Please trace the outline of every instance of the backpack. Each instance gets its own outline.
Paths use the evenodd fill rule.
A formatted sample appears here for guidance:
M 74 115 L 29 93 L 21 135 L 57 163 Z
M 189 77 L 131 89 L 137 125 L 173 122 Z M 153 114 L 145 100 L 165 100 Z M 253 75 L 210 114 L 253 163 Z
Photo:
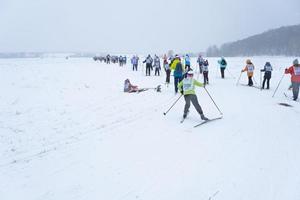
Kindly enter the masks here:
M 225 59 L 222 59 L 221 64 L 222 65 L 227 65 L 227 63 Z
M 176 71 L 178 73 L 182 73 L 182 71 L 183 71 L 181 62 L 178 62 L 176 65 L 176 67 L 174 71 Z
M 174 77 L 182 77 L 182 75 L 183 71 L 181 62 L 179 62 L 178 64 L 177 62 L 174 72 Z

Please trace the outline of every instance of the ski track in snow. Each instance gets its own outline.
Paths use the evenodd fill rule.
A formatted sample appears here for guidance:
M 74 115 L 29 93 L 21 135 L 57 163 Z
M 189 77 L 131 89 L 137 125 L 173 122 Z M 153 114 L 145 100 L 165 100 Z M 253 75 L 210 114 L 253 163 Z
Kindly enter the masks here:
M 255 80 L 259 83 L 259 70 L 268 59 L 273 64 L 274 70 L 270 90 L 260 90 L 235 84 L 246 58 L 228 58 L 230 74 L 225 71 L 226 80 L 219 78 L 219 70 L 216 64 L 216 58 L 210 58 L 210 84 L 206 87 L 224 114 L 223 119 L 194 128 L 201 120 L 193 107 L 184 123 L 179 123 L 183 112 L 184 101 L 183 97 L 166 116 L 162 115 L 179 96 L 174 94 L 173 81 L 167 88 L 164 84 L 164 71 L 160 77 L 144 77 L 144 68 L 132 73 L 130 64 L 123 67 L 114 64 L 108 65 L 95 62 L 91 59 L 63 59 L 57 58 L 35 59 L 0 59 L 1 84 L 0 109 L 0 199 L 143 199 L 299 199 L 300 174 L 298 169 L 300 159 L 297 153 L 300 149 L 299 130 L 300 126 L 299 119 L 300 108 L 299 103 L 288 100 L 283 95 L 290 83 L 288 74 L 284 79 L 275 97 L 271 97 L 285 67 L 289 66 L 293 59 L 282 57 L 257 57 L 252 59 L 256 67 Z M 197 88 L 197 97 L 207 117 L 217 117 L 219 113 L 203 89 Z M 162 84 L 162 93 L 151 90 L 137 94 L 123 94 L 123 81 L 127 78 L 140 87 L 155 87 Z M 245 72 L 241 78 L 240 83 L 245 84 L 247 80 Z M 292 104 L 291 108 L 278 105 L 278 102 Z

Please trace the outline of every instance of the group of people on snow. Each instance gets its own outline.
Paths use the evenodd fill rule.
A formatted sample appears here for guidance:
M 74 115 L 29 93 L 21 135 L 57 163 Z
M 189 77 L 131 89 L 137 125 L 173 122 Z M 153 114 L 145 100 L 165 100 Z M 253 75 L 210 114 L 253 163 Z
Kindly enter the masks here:
M 300 79 L 300 67 L 298 59 L 294 59 L 292 66 L 289 67 L 285 69 L 284 73 L 286 74 L 290 74 L 291 76 L 291 84 L 290 89 L 292 89 L 293 95 L 293 100 L 295 101 L 297 100 L 299 95 Z M 265 83 L 267 83 L 266 85 L 266 89 L 270 89 L 270 80 L 272 76 L 273 67 L 272 66 L 270 62 L 266 62 L 263 69 L 259 70 L 264 73 L 263 82 L 262 81 L 261 89 L 265 89 Z M 253 86 L 253 80 L 252 80 L 255 68 L 254 65 L 250 59 L 246 59 L 246 65 L 244 69 L 242 69 L 241 73 L 246 71 L 247 72 L 248 80 L 248 86 Z
M 108 64 L 113 63 L 113 64 L 118 63 L 119 63 L 120 66 L 122 66 L 127 63 L 127 58 L 128 57 L 124 56 L 119 55 L 121 56 L 112 55 L 112 56 L 109 54 L 105 56 L 95 56 L 93 57 L 94 61 L 100 60 L 98 61 L 103 62 L 104 62 Z
M 151 76 L 151 72 L 153 69 L 154 67 L 155 71 L 155 76 L 160 76 L 160 72 L 161 68 L 160 58 L 156 55 L 155 54 L 154 59 L 152 58 L 150 54 L 149 54 L 143 62 L 144 63 L 146 63 L 146 76 Z
M 168 85 L 170 82 L 171 71 L 173 72 L 175 93 L 178 93 L 178 91 L 184 96 L 185 102 L 183 116 L 185 119 L 189 112 L 190 104 L 192 103 L 199 114 L 202 120 L 209 120 L 205 116 L 201 107 L 198 101 L 195 91 L 195 86 L 204 87 L 209 83 L 209 79 L 208 75 L 209 71 L 209 65 L 208 60 L 203 58 L 200 54 L 197 60 L 199 68 L 199 74 L 203 74 L 203 84 L 194 78 L 194 72 L 191 66 L 191 62 L 190 58 L 188 54 L 187 54 L 181 58 L 178 54 L 169 58 L 165 54 L 163 57 L 163 67 L 166 73 L 166 77 L 165 81 Z M 293 61 L 293 65 L 285 69 L 285 74 L 291 74 L 291 87 L 293 91 L 293 101 L 298 99 L 300 83 L 300 66 L 297 58 Z M 143 62 L 146 63 L 146 76 L 150 76 L 152 71 L 155 67 L 155 75 L 160 76 L 161 65 L 160 63 L 160 59 L 156 54 L 153 59 L 149 54 Z M 261 89 L 270 89 L 270 80 L 272 76 L 273 67 L 270 62 L 266 62 L 264 66 L 259 72 L 264 73 Z M 243 72 L 247 72 L 248 82 L 248 86 L 253 86 L 253 78 L 255 67 L 251 60 L 247 59 L 244 67 L 241 71 L 241 76 Z M 225 77 L 225 71 L 228 64 L 224 57 L 222 57 L 217 61 L 220 68 L 220 74 L 222 79 L 226 78 Z M 139 88 L 136 86 L 130 83 L 129 79 L 126 79 L 124 83 L 124 92 L 139 92 Z M 133 71 L 138 69 L 137 68 L 139 57 L 134 55 L 131 59 L 131 63 L 133 66 Z

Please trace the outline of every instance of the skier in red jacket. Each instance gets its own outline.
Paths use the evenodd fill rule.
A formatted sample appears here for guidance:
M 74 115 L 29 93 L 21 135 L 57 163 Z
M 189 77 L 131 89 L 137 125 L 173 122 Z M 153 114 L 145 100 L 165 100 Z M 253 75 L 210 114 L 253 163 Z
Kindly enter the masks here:
M 300 67 L 298 59 L 296 59 L 293 61 L 293 65 L 290 67 L 285 69 L 285 74 L 291 74 L 291 78 L 293 93 L 293 99 L 295 102 L 298 98 L 300 83 Z

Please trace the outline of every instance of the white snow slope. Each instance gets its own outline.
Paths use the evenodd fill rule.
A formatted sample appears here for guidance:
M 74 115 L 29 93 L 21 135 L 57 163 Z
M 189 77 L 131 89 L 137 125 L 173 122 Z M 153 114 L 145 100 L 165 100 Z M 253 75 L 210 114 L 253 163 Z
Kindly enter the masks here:
M 0 66 L 0 200 L 91 200 L 95 199 L 108 200 L 130 200 L 134 199 L 153 200 L 255 200 L 293 200 L 300 199 L 300 120 L 300 104 L 287 99 L 282 93 L 292 94 L 287 89 L 290 83 L 290 75 L 285 75 L 276 95 L 272 98 L 273 93 L 283 73 L 284 68 L 290 66 L 294 58 L 278 57 L 253 57 L 253 62 L 256 67 L 255 80 L 259 84 L 260 80 L 259 71 L 266 61 L 270 61 L 274 68 L 270 91 L 235 85 L 246 58 L 228 58 L 229 65 L 225 80 L 221 79 L 216 58 L 210 58 L 210 84 L 206 87 L 224 115 L 223 119 L 205 124 L 197 128 L 192 127 L 202 120 L 191 105 L 190 114 L 184 123 L 179 123 L 183 114 L 184 98 L 180 100 L 166 116 L 162 115 L 180 95 L 174 93 L 173 80 L 169 88 L 164 85 L 165 74 L 159 77 L 145 77 L 143 69 L 133 73 L 129 64 L 123 67 L 114 64 L 108 65 L 85 58 L 75 59 L 46 58 L 42 59 L 0 59 Z M 203 88 L 197 88 L 196 92 L 201 105 L 207 117 L 214 117 L 220 114 Z M 129 77 L 131 82 L 142 87 L 154 87 L 162 83 L 162 93 L 151 90 L 138 94 L 123 93 L 123 81 Z M 239 82 L 247 84 L 247 78 L 245 72 Z M 294 107 L 284 107 L 277 103 L 289 103 Z M 195 58 L 191 64 L 196 65 Z

